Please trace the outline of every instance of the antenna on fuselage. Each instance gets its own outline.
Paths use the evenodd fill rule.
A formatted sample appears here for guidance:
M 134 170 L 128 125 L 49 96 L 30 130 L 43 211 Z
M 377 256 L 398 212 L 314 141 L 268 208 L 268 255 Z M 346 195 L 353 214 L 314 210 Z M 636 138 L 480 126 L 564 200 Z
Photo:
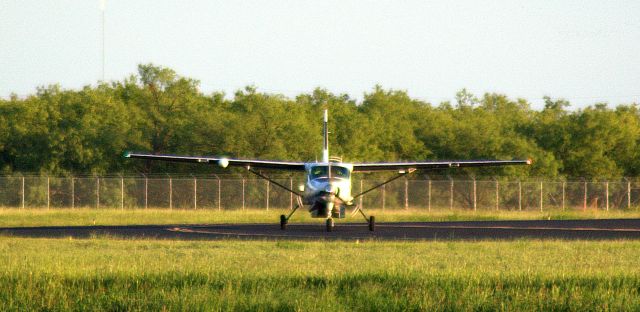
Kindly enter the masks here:
M 329 157 L 328 136 L 328 109 L 324 109 L 323 134 L 323 153 L 322 162 L 327 163 L 329 163 Z
M 331 167 L 331 163 L 329 158 L 328 137 L 328 109 L 325 109 L 324 112 L 323 133 L 323 162 L 328 164 L 327 165 L 327 172 L 329 181 L 331 181 L 332 176 Z

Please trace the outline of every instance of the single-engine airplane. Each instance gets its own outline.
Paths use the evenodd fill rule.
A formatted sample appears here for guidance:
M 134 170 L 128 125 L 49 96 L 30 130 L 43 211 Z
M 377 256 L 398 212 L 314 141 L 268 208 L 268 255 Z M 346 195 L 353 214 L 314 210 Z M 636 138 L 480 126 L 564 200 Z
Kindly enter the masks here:
M 301 207 L 309 206 L 309 212 L 313 218 L 326 218 L 326 230 L 330 232 L 335 228 L 334 218 L 344 218 L 346 207 L 353 208 L 351 215 L 359 213 L 366 219 L 370 232 L 375 230 L 375 217 L 366 215 L 361 207 L 354 203 L 355 199 L 399 178 L 418 170 L 428 170 L 453 168 L 517 165 L 530 165 L 532 160 L 480 160 L 405 162 L 367 163 L 343 163 L 340 158 L 329 156 L 328 119 L 328 111 L 324 109 L 322 162 L 300 162 L 234 159 L 224 157 L 161 155 L 127 152 L 123 156 L 130 158 L 178 162 L 210 164 L 217 165 L 223 168 L 230 166 L 243 167 L 250 172 L 294 194 L 297 200 L 295 208 L 287 215 L 280 215 L 280 228 L 285 231 L 291 216 Z M 373 172 L 376 171 L 395 171 L 399 174 L 358 194 L 352 195 L 351 182 L 351 175 L 355 172 Z M 294 171 L 303 171 L 306 175 L 306 183 L 297 190 L 292 189 L 275 181 L 257 169 L 264 169 Z

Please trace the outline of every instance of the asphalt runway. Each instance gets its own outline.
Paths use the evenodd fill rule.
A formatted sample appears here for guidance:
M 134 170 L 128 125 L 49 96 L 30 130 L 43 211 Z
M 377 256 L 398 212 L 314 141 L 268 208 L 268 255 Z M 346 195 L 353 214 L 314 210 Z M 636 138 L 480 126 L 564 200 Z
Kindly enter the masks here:
M 450 222 L 415 222 L 377 223 L 375 232 L 370 232 L 365 223 L 337 223 L 334 232 L 326 233 L 324 222 L 298 224 L 291 222 L 286 231 L 281 231 L 278 224 L 222 224 L 200 225 L 142 225 L 120 226 L 73 226 L 51 227 L 22 227 L 0 228 L 0 234 L 19 237 L 59 238 L 63 237 L 84 238 L 96 236 L 106 236 L 135 239 L 144 238 L 176 239 L 181 240 L 213 240 L 231 238 L 273 240 L 299 239 L 308 240 L 365 240 L 369 239 L 378 240 L 506 240 L 522 238 L 553 239 L 576 239 L 591 240 L 614 239 L 640 239 L 640 219 L 603 219 L 599 220 L 538 220 L 516 221 L 472 221 Z

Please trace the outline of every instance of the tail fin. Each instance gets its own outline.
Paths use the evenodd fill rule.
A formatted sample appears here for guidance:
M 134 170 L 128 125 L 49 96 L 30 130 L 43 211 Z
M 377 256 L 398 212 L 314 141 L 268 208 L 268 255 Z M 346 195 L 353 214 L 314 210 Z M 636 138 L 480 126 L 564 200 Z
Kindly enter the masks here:
M 322 162 L 327 163 L 329 162 L 329 157 L 328 136 L 328 111 L 326 108 L 324 111 L 323 133 L 323 153 Z

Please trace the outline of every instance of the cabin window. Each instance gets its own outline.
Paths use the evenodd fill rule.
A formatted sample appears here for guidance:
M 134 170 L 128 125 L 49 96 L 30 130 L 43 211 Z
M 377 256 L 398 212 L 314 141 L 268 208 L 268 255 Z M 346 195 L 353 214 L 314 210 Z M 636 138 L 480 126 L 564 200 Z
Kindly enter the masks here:
M 328 178 L 328 166 L 316 166 L 311 168 L 310 175 L 311 179 L 324 178 Z M 339 178 L 348 179 L 350 174 L 348 168 L 337 166 L 331 166 L 332 179 L 334 177 Z

